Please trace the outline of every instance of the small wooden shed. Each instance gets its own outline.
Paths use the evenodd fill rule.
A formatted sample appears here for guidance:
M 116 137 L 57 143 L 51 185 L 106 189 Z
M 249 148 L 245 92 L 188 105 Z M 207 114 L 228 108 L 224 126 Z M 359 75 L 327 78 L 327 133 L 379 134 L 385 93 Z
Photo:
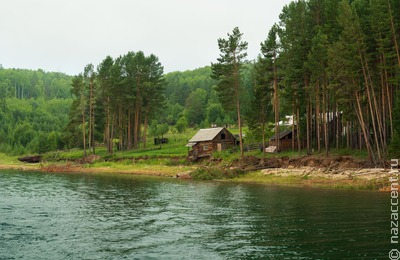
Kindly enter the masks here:
M 200 158 L 210 156 L 213 152 L 217 151 L 221 151 L 233 147 L 236 143 L 236 139 L 233 134 L 229 132 L 226 128 L 222 127 L 215 128 L 201 129 L 188 141 L 187 147 L 189 147 L 188 155 L 189 159 L 196 160 Z
M 279 143 L 279 151 L 291 150 L 292 148 L 293 137 L 294 139 L 295 137 L 294 142 L 296 148 L 297 146 L 297 144 L 296 135 L 293 135 L 293 132 L 292 130 L 287 130 L 279 133 L 279 137 L 277 139 L 277 135 L 272 136 L 269 141 L 269 146 L 274 146 L 278 147 L 278 141 Z M 296 133 L 296 129 L 295 131 L 294 133 Z

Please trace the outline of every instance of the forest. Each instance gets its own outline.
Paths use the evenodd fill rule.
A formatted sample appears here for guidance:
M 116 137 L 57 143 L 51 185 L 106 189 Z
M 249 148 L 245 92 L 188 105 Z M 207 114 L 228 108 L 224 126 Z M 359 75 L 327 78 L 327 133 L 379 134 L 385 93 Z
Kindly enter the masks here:
M 46 72 L 40 70 L 36 71 L 17 69 L 5 69 L 0 66 L 0 152 L 10 154 L 41 153 L 58 149 L 64 149 L 64 145 L 62 137 L 63 130 L 68 119 L 68 115 L 72 101 L 71 86 L 71 77 L 62 73 Z
M 40 153 L 52 150 L 78 147 L 84 149 L 85 153 L 94 153 L 97 145 L 104 144 L 110 154 L 115 150 L 130 150 L 149 146 L 148 138 L 172 132 L 185 132 L 187 128 L 201 128 L 213 125 L 238 127 L 240 134 L 245 127 L 245 142 L 257 142 L 265 144 L 270 136 L 285 129 L 278 123 L 288 116 L 293 116 L 294 123 L 292 127 L 297 143 L 293 142 L 293 150 L 305 150 L 309 154 L 315 152 L 328 154 L 331 149 L 361 149 L 367 151 L 369 161 L 378 162 L 390 156 L 400 157 L 400 53 L 399 49 L 400 21 L 400 2 L 396 0 L 301 0 L 292 2 L 283 9 L 276 24 L 266 29 L 265 40 L 260 45 L 260 53 L 256 60 L 247 60 L 245 34 L 237 27 L 216 42 L 221 53 L 209 66 L 190 71 L 164 73 L 162 64 L 155 54 L 147 55 L 140 51 L 131 52 L 116 58 L 108 56 L 98 65 L 86 65 L 81 74 L 72 77 L 61 73 L 0 68 L 0 152 L 17 154 L 30 153 Z

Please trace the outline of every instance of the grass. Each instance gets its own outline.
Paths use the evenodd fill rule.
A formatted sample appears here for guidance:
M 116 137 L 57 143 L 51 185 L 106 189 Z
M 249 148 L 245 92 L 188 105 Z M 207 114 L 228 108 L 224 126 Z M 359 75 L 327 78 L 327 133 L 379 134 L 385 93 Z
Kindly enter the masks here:
M 0 153 L 0 163 L 3 164 L 20 164 L 20 163 L 17 158 L 20 156 L 13 156 L 7 155 L 3 153 Z
M 188 172 L 192 172 L 193 179 L 206 180 L 221 180 L 237 182 L 245 182 L 258 183 L 287 186 L 306 186 L 345 189 L 376 190 L 386 185 L 381 181 L 373 181 L 357 180 L 339 181 L 330 179 L 318 178 L 314 178 L 310 176 L 263 174 L 259 171 L 245 173 L 237 171 L 226 166 L 231 165 L 232 162 L 240 158 L 240 152 L 239 147 L 213 154 L 213 158 L 221 158 L 223 162 L 215 161 L 211 162 L 207 161 L 195 163 L 190 162 L 186 159 L 188 148 L 185 146 L 187 142 L 198 130 L 190 129 L 184 133 L 169 133 L 163 137 L 168 138 L 169 143 L 161 145 L 153 145 L 153 139 L 148 138 L 148 143 L 146 148 L 141 147 L 137 149 L 129 151 L 118 151 L 111 155 L 108 154 L 104 146 L 96 147 L 96 153 L 100 158 L 92 163 L 83 165 L 85 171 L 94 172 L 148 174 L 154 175 L 173 176 L 179 173 Z M 50 152 L 43 155 L 44 163 L 32 165 L 32 167 L 47 166 L 53 165 L 62 171 L 65 165 L 65 160 L 79 160 L 83 158 L 83 151 L 80 149 L 73 149 L 66 151 L 60 151 Z M 330 150 L 330 156 L 351 156 L 358 159 L 366 159 L 367 155 L 366 151 L 342 149 L 338 150 Z M 0 153 L 0 165 L 14 167 L 31 167 L 21 163 L 17 160 L 17 156 L 11 156 Z M 280 158 L 285 157 L 294 158 L 298 158 L 306 155 L 306 150 L 301 150 L 300 153 L 297 151 L 286 151 L 276 154 L 265 154 L 266 158 Z M 249 152 L 245 152 L 245 156 L 250 156 L 261 157 L 265 155 L 260 151 L 256 150 Z M 320 157 L 325 157 L 323 150 L 321 153 L 314 153 L 313 156 Z M 236 133 L 235 129 L 231 132 Z
M 3 153 L 0 153 L 0 169 L 7 169 L 26 170 L 35 170 L 37 169 L 39 164 L 28 164 L 18 161 L 18 157 L 20 156 L 13 156 L 7 155 Z
M 233 150 L 227 150 L 218 152 L 214 152 L 213 155 L 214 158 L 220 158 L 224 161 L 226 162 L 230 162 L 236 159 L 240 158 L 240 152 L 239 152 L 235 149 L 231 149 Z
M 238 182 L 259 183 L 268 184 L 279 185 L 297 185 L 301 181 L 301 177 L 297 176 L 287 176 L 269 175 L 265 175 L 260 172 L 261 171 L 257 171 L 255 172 L 251 172 L 233 179 L 231 180 L 234 182 Z
M 240 169 L 229 169 L 213 166 L 215 167 L 200 167 L 195 170 L 191 173 L 191 177 L 195 180 L 210 180 L 227 179 L 231 179 L 239 176 L 244 174 L 244 171 Z
M 86 165 L 89 168 L 93 168 L 96 172 L 96 169 L 108 172 L 130 173 L 141 174 L 146 174 L 168 176 L 173 176 L 179 173 L 185 172 L 193 170 L 193 167 L 188 165 L 188 166 L 183 165 L 175 166 L 177 165 L 169 166 L 168 163 L 168 159 L 164 160 L 141 160 L 137 161 L 133 160 L 125 160 L 117 162 L 107 162 L 101 161 Z

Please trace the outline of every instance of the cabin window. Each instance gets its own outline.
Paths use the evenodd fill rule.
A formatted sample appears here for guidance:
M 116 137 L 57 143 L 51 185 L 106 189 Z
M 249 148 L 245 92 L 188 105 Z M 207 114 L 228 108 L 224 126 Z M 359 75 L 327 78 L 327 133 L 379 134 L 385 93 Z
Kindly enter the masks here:
M 226 139 L 226 137 L 225 133 L 221 133 L 221 139 L 224 140 Z
M 209 150 L 209 146 L 208 145 L 204 145 L 203 148 L 204 152 L 205 151 Z

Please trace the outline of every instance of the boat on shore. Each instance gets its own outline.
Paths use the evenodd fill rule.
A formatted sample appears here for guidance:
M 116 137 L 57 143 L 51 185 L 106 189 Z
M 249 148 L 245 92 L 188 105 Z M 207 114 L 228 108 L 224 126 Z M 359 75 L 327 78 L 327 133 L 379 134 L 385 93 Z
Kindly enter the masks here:
M 42 157 L 41 155 L 35 155 L 33 156 L 27 156 L 18 158 L 19 161 L 27 163 L 39 163 L 41 161 Z

